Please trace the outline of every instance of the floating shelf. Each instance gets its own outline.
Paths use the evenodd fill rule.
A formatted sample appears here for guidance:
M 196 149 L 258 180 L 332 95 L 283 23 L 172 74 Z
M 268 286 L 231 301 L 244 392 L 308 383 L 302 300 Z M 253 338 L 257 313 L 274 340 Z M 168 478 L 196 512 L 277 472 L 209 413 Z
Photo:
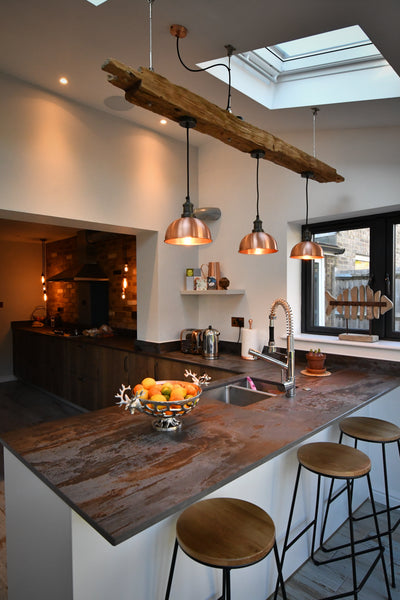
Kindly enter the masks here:
M 244 295 L 246 290 L 240 289 L 229 289 L 227 290 L 182 290 L 180 295 L 190 295 L 194 296 L 207 295 L 221 296 L 232 295 Z

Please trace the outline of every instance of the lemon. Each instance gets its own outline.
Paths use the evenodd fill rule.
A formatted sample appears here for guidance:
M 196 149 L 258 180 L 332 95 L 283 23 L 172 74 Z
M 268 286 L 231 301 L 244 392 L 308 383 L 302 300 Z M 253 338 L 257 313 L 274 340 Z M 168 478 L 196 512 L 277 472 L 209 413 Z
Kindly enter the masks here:
M 157 384 L 154 378 L 148 377 L 146 378 L 144 378 L 141 383 L 145 389 L 148 389 Z

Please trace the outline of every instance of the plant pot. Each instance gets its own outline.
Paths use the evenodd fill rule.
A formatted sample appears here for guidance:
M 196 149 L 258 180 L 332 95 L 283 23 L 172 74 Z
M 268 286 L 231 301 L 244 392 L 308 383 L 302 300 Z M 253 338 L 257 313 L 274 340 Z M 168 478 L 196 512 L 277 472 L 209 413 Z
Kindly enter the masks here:
M 310 352 L 306 354 L 307 367 L 308 369 L 314 371 L 323 371 L 325 368 L 326 355 L 323 353 L 318 353 Z

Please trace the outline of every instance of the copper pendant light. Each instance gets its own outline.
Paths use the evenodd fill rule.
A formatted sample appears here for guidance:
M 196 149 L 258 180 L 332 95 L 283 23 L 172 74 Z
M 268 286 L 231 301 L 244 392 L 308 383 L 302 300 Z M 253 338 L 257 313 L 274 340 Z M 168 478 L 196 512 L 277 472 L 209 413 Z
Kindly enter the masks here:
M 256 179 L 257 193 L 257 212 L 255 221 L 253 223 L 253 229 L 251 233 L 247 235 L 241 240 L 239 248 L 239 253 L 252 255 L 271 254 L 278 251 L 277 242 L 272 236 L 264 232 L 262 225 L 262 222 L 259 217 L 259 159 L 265 157 L 265 152 L 261 150 L 255 150 L 251 152 L 251 157 L 257 159 Z
M 187 246 L 196 245 L 204 245 L 212 242 L 211 234 L 207 225 L 202 221 L 194 216 L 193 211 L 193 205 L 190 200 L 189 191 L 189 129 L 195 127 L 196 123 L 196 119 L 186 116 L 179 119 L 179 124 L 186 128 L 187 162 L 187 191 L 186 200 L 183 206 L 183 212 L 180 218 L 172 222 L 168 227 L 165 234 L 165 243 L 175 245 L 183 245 Z
M 293 247 L 291 251 L 290 258 L 294 258 L 304 260 L 315 260 L 324 258 L 322 247 L 317 243 L 312 241 L 312 235 L 308 228 L 308 186 L 309 178 L 313 176 L 313 172 L 302 173 L 302 177 L 306 178 L 306 227 L 303 233 L 302 240 Z

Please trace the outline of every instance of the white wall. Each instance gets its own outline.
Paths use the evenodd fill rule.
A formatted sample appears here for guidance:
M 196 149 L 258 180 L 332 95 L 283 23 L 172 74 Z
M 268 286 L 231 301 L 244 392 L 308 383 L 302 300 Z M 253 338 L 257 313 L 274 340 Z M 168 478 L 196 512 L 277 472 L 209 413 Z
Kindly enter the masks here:
M 272 255 L 250 256 L 237 254 L 240 239 L 251 231 L 256 212 L 256 160 L 221 143 L 211 141 L 199 149 L 199 203 L 220 207 L 222 214 L 212 246 L 200 249 L 200 263 L 217 260 L 221 262 L 223 274 L 230 279 L 232 288 L 245 288 L 246 296 L 234 296 L 228 299 L 200 298 L 199 319 L 200 326 L 206 326 L 210 319 L 221 331 L 222 339 L 236 341 L 238 331 L 230 326 L 231 315 L 254 319 L 254 327 L 263 329 L 262 336 L 266 336 L 267 317 L 272 301 L 283 295 L 294 309 L 296 332 L 300 331 L 300 262 L 288 258 L 291 248 L 300 238 L 300 228 L 305 218 L 305 180 L 298 175 L 266 161 L 260 161 L 259 179 L 260 183 L 260 214 L 265 230 L 276 238 L 280 252 Z M 354 130 L 324 131 L 317 134 L 317 156 L 345 177 L 345 182 L 321 184 L 309 181 L 310 221 L 323 221 L 370 212 L 399 209 L 400 169 L 400 128 L 395 128 Z M 312 154 L 312 136 L 308 133 L 285 136 L 285 140 Z M 277 328 L 285 335 L 284 319 L 278 314 Z
M 280 252 L 267 256 L 246 256 L 236 253 L 240 239 L 251 230 L 255 214 L 256 191 L 255 186 L 256 161 L 249 156 L 211 139 L 191 154 L 191 196 L 195 205 L 221 207 L 223 218 L 210 224 L 214 241 L 210 246 L 197 249 L 166 246 L 162 240 L 166 225 L 179 215 L 185 194 L 185 144 L 49 94 L 5 76 L 1 81 L 0 107 L 5 118 L 0 147 L 0 179 L 1 183 L 0 216 L 35 219 L 138 234 L 138 338 L 152 341 L 178 340 L 180 330 L 188 326 L 205 327 L 211 324 L 221 330 L 221 339 L 237 341 L 238 330 L 230 327 L 230 316 L 241 316 L 254 319 L 254 326 L 260 329 L 262 341 L 266 335 L 267 315 L 272 301 L 279 296 L 286 297 L 294 309 L 297 333 L 300 327 L 300 264 L 287 258 L 291 247 L 299 238 L 305 212 L 305 180 L 298 175 L 266 161 L 260 162 L 260 213 L 266 230 L 276 237 Z M 310 220 L 323 220 L 379 210 L 398 209 L 400 138 L 399 128 L 322 131 L 317 132 L 317 156 L 337 169 L 347 180 L 343 183 L 320 184 L 310 181 Z M 221 262 L 223 274 L 231 280 L 231 288 L 245 288 L 246 295 L 218 298 L 180 297 L 185 267 L 200 265 L 212 260 Z M 281 136 L 287 141 L 311 153 L 312 148 L 311 132 Z M 278 319 L 278 333 L 285 334 L 284 319 Z
M 0 217 L 50 222 L 138 234 L 138 338 L 157 342 L 177 338 L 181 329 L 197 321 L 197 309 L 193 305 L 185 304 L 178 291 L 183 287 L 184 268 L 197 262 L 197 250 L 170 247 L 163 243 L 164 232 L 169 222 L 180 216 L 186 193 L 186 149 L 185 144 L 130 124 L 125 121 L 62 99 L 3 75 L 0 79 L 0 109 L 3 116 L 0 144 Z M 191 151 L 191 195 L 194 205 L 197 199 L 197 150 Z
M 42 270 L 42 256 L 40 244 L 30 244 L 7 242 L 0 240 L 0 302 L 3 302 L 3 308 L 0 308 L 0 382 L 13 379 L 11 321 L 29 320 L 36 306 L 43 305 L 41 291 L 40 277 Z

